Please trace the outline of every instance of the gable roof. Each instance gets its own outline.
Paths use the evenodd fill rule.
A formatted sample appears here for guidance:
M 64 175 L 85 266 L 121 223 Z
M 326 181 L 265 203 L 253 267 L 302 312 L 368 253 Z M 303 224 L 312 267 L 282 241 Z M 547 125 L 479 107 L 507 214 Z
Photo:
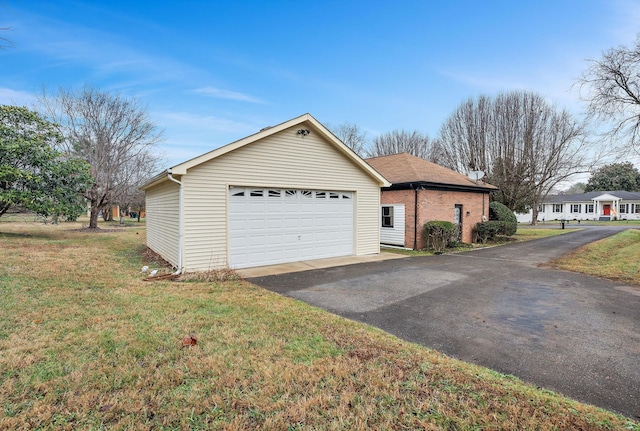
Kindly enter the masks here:
M 640 201 L 640 192 L 616 191 L 595 191 L 576 194 L 569 194 L 549 195 L 544 199 L 543 203 L 554 203 L 577 202 L 588 202 L 600 197 L 607 198 L 603 195 L 608 195 L 623 200 L 636 200 Z M 601 201 L 606 199 L 600 199 Z
M 485 191 L 498 190 L 495 186 L 485 183 L 481 181 L 477 182 L 464 175 L 439 165 L 406 153 L 394 154 L 396 155 L 383 156 L 365 159 L 366 162 L 379 172 L 392 183 L 392 188 L 403 188 L 403 186 L 418 185 L 429 187 L 447 187 L 453 189 L 476 191 L 480 190 Z
M 317 120 L 308 113 L 271 127 L 265 128 L 256 133 L 171 167 L 155 176 L 142 185 L 140 189 L 145 190 L 162 182 L 169 180 L 167 175 L 186 175 L 189 169 L 255 142 L 287 129 L 291 127 L 304 125 L 304 126 L 312 129 L 325 139 L 346 157 L 350 159 L 353 163 L 377 181 L 381 187 L 387 187 L 391 184 L 379 173 L 368 164 Z

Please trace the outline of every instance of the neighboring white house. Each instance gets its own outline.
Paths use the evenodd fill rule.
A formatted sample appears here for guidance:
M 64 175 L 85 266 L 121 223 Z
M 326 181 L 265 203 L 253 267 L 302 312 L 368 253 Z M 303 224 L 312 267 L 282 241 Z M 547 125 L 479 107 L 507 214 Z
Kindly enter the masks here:
M 579 194 L 549 195 L 540 206 L 537 221 L 565 220 L 640 220 L 640 192 L 614 191 L 598 191 Z M 516 215 L 519 223 L 532 223 L 532 210 L 527 213 Z
M 330 257 L 379 253 L 380 188 L 390 184 L 311 115 L 305 114 L 170 168 L 150 180 L 140 188 L 146 192 L 147 245 L 175 267 L 184 271 L 200 271 L 227 267 L 242 268 Z

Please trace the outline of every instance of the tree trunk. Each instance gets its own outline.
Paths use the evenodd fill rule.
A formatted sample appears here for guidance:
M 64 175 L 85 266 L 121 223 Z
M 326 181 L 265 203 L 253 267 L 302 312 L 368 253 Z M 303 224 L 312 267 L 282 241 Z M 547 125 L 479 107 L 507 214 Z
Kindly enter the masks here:
M 0 202 L 0 217 L 8 211 L 8 210 L 11 206 L 10 204 L 2 202 Z
M 98 222 L 99 208 L 94 204 L 98 203 L 92 201 L 91 204 L 91 208 L 89 226 L 90 229 L 97 229 L 98 227 Z
M 537 224 L 538 210 L 538 205 L 536 202 L 532 207 L 532 218 L 531 225 L 535 225 L 534 226 Z
M 98 217 L 100 208 L 99 206 L 98 189 L 97 184 L 94 183 L 88 194 L 88 199 L 90 203 L 90 207 L 91 209 L 90 214 L 89 229 L 98 229 Z

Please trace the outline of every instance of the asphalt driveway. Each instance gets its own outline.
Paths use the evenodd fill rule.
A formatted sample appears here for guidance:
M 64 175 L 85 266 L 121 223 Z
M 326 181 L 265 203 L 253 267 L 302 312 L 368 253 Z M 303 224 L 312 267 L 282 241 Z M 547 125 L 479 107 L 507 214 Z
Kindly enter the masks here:
M 543 264 L 574 249 L 622 230 L 617 227 L 587 227 L 583 230 L 556 237 L 457 254 L 390 260 L 248 279 L 253 283 L 322 308 L 339 315 L 375 326 L 406 340 L 418 343 L 457 358 L 491 368 L 582 401 L 612 410 L 633 418 L 640 418 L 640 288 L 578 274 L 545 268 Z

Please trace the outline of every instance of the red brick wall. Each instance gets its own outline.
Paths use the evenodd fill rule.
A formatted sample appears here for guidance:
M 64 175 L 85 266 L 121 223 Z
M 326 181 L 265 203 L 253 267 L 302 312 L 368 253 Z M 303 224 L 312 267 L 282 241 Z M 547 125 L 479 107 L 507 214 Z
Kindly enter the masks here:
M 421 249 L 425 246 L 422 237 L 422 227 L 427 221 L 440 220 L 453 222 L 455 205 L 462 205 L 462 242 L 471 243 L 473 239 L 472 231 L 474 226 L 481 221 L 484 208 L 484 214 L 488 219 L 488 209 L 489 201 L 488 194 L 483 193 L 452 191 L 418 190 L 418 223 L 417 248 Z M 407 248 L 413 248 L 414 242 L 414 223 L 415 219 L 414 208 L 415 190 L 392 190 L 390 191 L 382 191 L 381 198 L 381 204 L 405 204 L 405 240 Z

